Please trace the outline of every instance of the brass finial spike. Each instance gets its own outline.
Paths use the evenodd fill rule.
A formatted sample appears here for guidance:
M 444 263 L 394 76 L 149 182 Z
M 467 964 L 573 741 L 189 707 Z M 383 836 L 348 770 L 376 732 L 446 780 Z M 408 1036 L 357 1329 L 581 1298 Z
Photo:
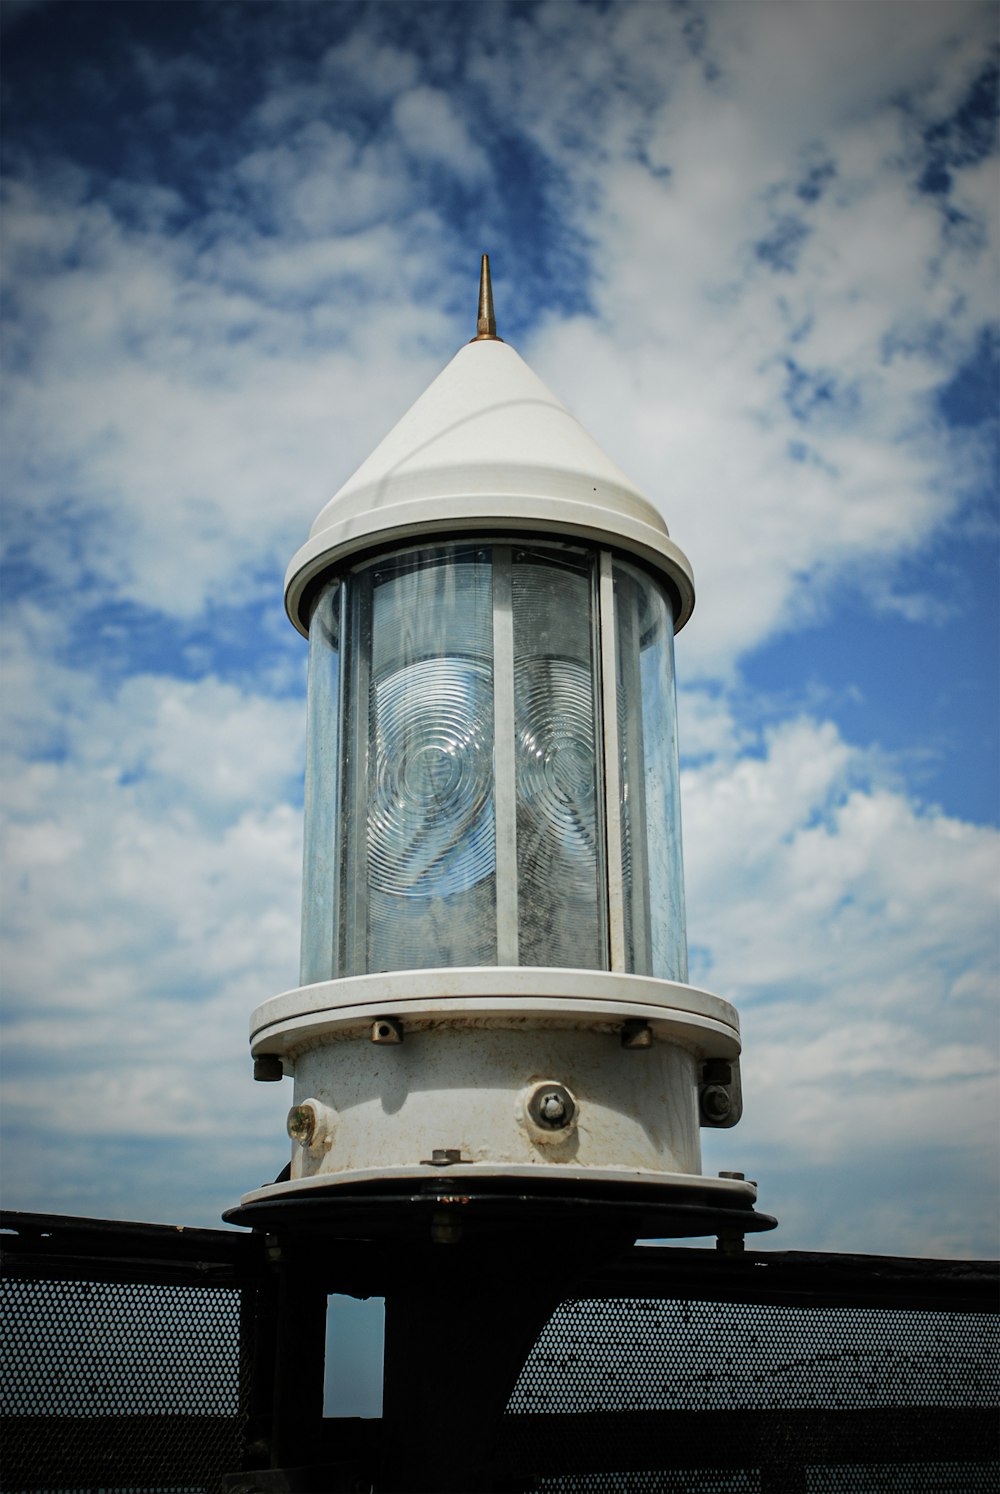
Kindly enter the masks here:
M 481 259 L 481 271 L 479 297 L 476 340 L 502 340 L 497 337 L 489 261 L 488 255 L 484 253 Z

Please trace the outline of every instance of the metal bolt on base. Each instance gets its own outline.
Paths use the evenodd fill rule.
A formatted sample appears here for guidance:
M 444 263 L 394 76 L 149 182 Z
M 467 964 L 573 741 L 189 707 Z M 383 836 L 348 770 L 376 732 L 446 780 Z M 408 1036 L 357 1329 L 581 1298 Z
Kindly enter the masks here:
M 529 1099 L 527 1107 L 528 1115 L 538 1126 L 551 1131 L 563 1130 L 571 1126 L 575 1118 L 577 1107 L 572 1095 L 564 1086 L 557 1084 L 543 1084 L 537 1087 Z
M 719 1084 L 708 1084 L 703 1087 L 700 1098 L 702 1116 L 708 1121 L 715 1124 L 719 1124 L 728 1120 L 732 1112 L 732 1098 L 729 1090 L 726 1086 Z

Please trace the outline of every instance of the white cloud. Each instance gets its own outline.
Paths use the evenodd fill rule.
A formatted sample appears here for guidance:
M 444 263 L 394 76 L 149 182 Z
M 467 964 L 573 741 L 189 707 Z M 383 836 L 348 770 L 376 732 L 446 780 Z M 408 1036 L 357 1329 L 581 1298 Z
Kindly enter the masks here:
M 354 234 L 383 222 L 413 197 L 404 161 L 394 142 L 364 143 L 345 130 L 334 130 L 321 119 L 313 119 L 277 144 L 262 144 L 248 153 L 235 167 L 235 180 L 248 191 L 253 219 L 264 218 L 285 240 L 296 233 L 337 237 Z M 312 279 L 301 282 L 305 287 L 316 282 Z
M 961 297 L 979 308 L 994 264 L 983 254 L 974 265 L 945 249 L 936 205 L 873 168 L 862 193 L 822 209 L 791 282 L 762 266 L 744 271 L 739 250 L 763 223 L 722 151 L 732 187 L 724 222 L 714 221 L 703 200 L 706 172 L 693 173 L 699 187 L 685 195 L 681 180 L 662 182 L 639 168 L 608 171 L 606 229 L 599 234 L 601 320 L 554 323 L 535 340 L 530 355 L 575 411 L 662 508 L 675 538 L 693 559 L 703 605 L 685 647 L 688 668 L 723 674 L 732 660 L 789 625 L 845 578 L 879 587 L 876 556 L 886 565 L 917 549 L 957 510 L 977 470 L 975 452 L 963 459 L 934 416 L 928 398 L 972 350 L 979 320 L 948 314 Z M 893 342 L 910 350 L 887 361 L 883 349 Z M 948 324 L 945 347 L 932 330 Z
M 745 103 L 751 97 L 762 128 L 779 141 L 814 128 L 818 118 L 836 127 L 867 116 L 901 94 L 923 96 L 928 109 L 947 114 L 956 108 L 980 66 L 984 47 L 994 40 L 988 7 L 974 3 L 938 3 L 897 6 L 846 7 L 840 4 L 799 5 L 772 0 L 752 7 L 726 6 L 713 11 L 711 20 L 712 54 L 723 70 L 723 84 Z
M 7 374 L 5 472 L 8 490 L 36 558 L 67 582 L 78 574 L 79 524 L 85 523 L 88 566 L 109 592 L 179 617 L 196 615 L 210 598 L 236 604 L 255 593 L 264 567 L 277 579 L 321 504 L 384 432 L 387 408 L 401 411 L 437 369 L 425 351 L 414 357 L 414 341 L 439 336 L 446 319 L 433 310 L 408 315 L 408 337 L 378 337 L 379 322 L 396 320 L 408 287 L 388 272 L 399 245 L 398 231 L 385 226 L 360 239 L 268 248 L 253 242 L 192 257 L 190 247 L 116 224 L 103 206 L 86 206 L 18 188 L 10 215 L 17 252 L 33 265 L 59 253 L 72 238 L 84 263 L 44 275 L 27 268 L 17 290 L 21 322 L 35 365 Z M 364 351 L 353 344 L 357 297 L 348 305 L 332 288 L 353 278 L 366 286 L 365 305 L 386 287 L 381 305 L 371 307 Z M 318 282 L 330 287 L 332 301 L 313 316 L 260 299 L 294 293 Z
M 763 756 L 715 761 L 683 774 L 687 876 L 695 942 L 715 950 L 713 975 L 721 973 L 731 989 L 751 993 L 775 983 L 781 992 L 824 980 L 831 969 L 854 991 L 837 999 L 870 1007 L 896 1001 L 900 969 L 917 989 L 945 996 L 967 967 L 987 969 L 997 940 L 998 840 L 995 831 L 954 820 L 934 810 L 919 811 L 898 791 L 871 781 L 870 760 L 844 742 L 832 724 L 798 719 L 768 731 Z M 797 917 L 801 917 L 801 937 L 791 934 Z
M 846 1238 L 824 1215 L 823 1194 L 858 1192 L 857 1207 L 899 1188 L 900 1156 L 950 1157 L 946 1191 L 965 1192 L 964 1217 L 955 1212 L 937 1238 L 943 1253 L 989 1254 L 995 1250 L 994 1157 L 998 1096 L 994 993 L 1000 931 L 1000 835 L 914 806 L 903 794 L 870 779 L 870 762 L 845 744 L 831 724 L 799 719 L 770 732 L 761 757 L 714 761 L 684 774 L 686 872 L 693 978 L 735 1002 L 742 1015 L 746 1109 L 739 1132 L 710 1137 L 705 1153 L 725 1167 L 744 1165 L 765 1187 L 762 1208 L 776 1212 L 821 1248 L 845 1248 Z M 915 1238 L 913 1206 L 879 1220 L 869 1215 L 864 1248 L 874 1253 L 932 1252 L 933 1233 Z
M 467 73 L 482 118 L 511 118 L 547 161 L 553 204 L 589 242 L 597 316 L 544 325 L 525 348 L 542 373 L 663 508 L 679 542 L 694 557 L 703 605 L 689 641 L 688 666 L 724 677 L 742 652 L 786 627 L 872 554 L 889 566 L 954 514 L 964 486 L 955 451 L 928 417 L 927 397 L 961 363 L 991 303 L 996 261 L 981 247 L 989 228 L 989 169 L 960 172 L 955 190 L 979 229 L 949 236 L 935 200 L 916 192 L 895 77 L 924 112 L 954 107 L 983 52 L 982 8 L 923 6 L 846 21 L 842 7 L 759 6 L 742 19 L 723 6 L 698 18 L 712 70 L 692 60 L 693 19 L 660 7 L 622 6 L 607 14 L 556 5 L 505 25 L 500 51 L 494 17 L 470 46 Z M 446 284 L 450 231 L 427 206 L 408 159 L 446 165 L 467 183 L 490 175 L 488 135 L 461 95 L 421 82 L 417 61 L 362 27 L 326 53 L 317 69 L 348 87 L 338 125 L 281 99 L 320 84 L 281 76 L 234 138 L 246 147 L 210 186 L 221 211 L 179 234 L 162 230 L 175 201 L 158 187 L 137 204 L 142 229 L 126 228 L 78 175 L 14 188 L 5 230 L 21 252 L 15 303 L 22 308 L 28 369 L 10 378 L 9 481 L 16 490 L 31 477 L 32 499 L 85 515 L 117 512 L 89 541 L 104 583 L 186 616 L 222 586 L 244 591 L 262 565 L 281 567 L 295 532 L 441 362 L 454 334 L 426 291 Z M 752 252 L 785 217 L 804 230 L 795 275 L 776 274 Z M 391 100 L 391 119 L 347 125 L 352 99 Z M 796 190 L 817 161 L 832 173 L 813 201 Z M 788 407 L 788 382 L 798 377 L 806 416 Z M 808 464 L 789 455 L 796 442 L 812 449 Z M 185 566 L 170 568 L 184 538 Z M 870 564 L 869 585 L 887 590 Z
M 301 705 L 251 698 L 210 679 L 193 684 L 133 677 L 112 698 L 91 700 L 68 679 L 58 685 L 74 712 L 64 723 L 70 752 L 56 761 L 7 762 L 5 772 L 3 921 L 6 993 L 4 1114 L 8 1129 L 32 1134 L 30 1173 L 21 1141 L 5 1149 L 5 1182 L 24 1200 L 43 1196 L 89 1211 L 85 1185 L 109 1139 L 129 1143 L 119 1178 L 104 1185 L 103 1200 L 130 1183 L 142 1195 L 145 1218 L 185 1215 L 179 1178 L 156 1194 L 140 1186 L 143 1143 L 199 1143 L 201 1175 L 214 1173 L 218 1209 L 261 1178 L 242 1174 L 243 1161 L 270 1154 L 272 1177 L 280 1165 L 282 1096 L 250 1084 L 246 1039 L 249 1010 L 268 995 L 294 984 L 301 854 L 301 813 L 283 800 L 301 762 Z M 43 670 L 40 692 L 53 681 Z
M 489 174 L 487 155 L 471 138 L 468 129 L 444 93 L 427 87 L 417 87 L 399 96 L 393 104 L 393 120 L 401 141 L 408 153 L 423 162 L 439 163 L 449 168 L 461 180 L 468 184 L 474 184 Z
M 249 1085 L 245 1022 L 254 1004 L 295 981 L 303 708 L 295 685 L 242 665 L 238 684 L 213 674 L 225 645 L 198 639 L 203 677 L 180 680 L 153 649 L 135 674 L 110 684 L 79 636 L 112 603 L 187 622 L 267 594 L 278 617 L 281 571 L 315 514 L 471 330 L 477 256 L 498 224 L 497 284 L 529 283 L 541 257 L 583 267 L 574 316 L 523 300 L 522 352 L 657 503 L 695 566 L 699 608 L 679 644 L 689 913 L 695 977 L 740 1004 L 748 1111 L 739 1131 L 709 1136 L 705 1156 L 756 1175 L 785 1226 L 777 1244 L 987 1253 L 986 1122 L 995 1092 L 988 984 L 996 964 L 996 836 L 924 807 L 827 719 L 791 717 L 759 735 L 738 685 L 741 660 L 763 641 L 814 618 L 846 587 L 916 617 L 939 604 L 915 583 L 899 594 L 897 565 L 956 522 L 965 493 L 984 473 L 983 445 L 945 429 L 932 398 L 970 353 L 996 299 L 995 159 L 950 167 L 956 223 L 918 185 L 927 128 L 960 105 L 993 39 L 989 6 L 575 6 L 552 2 L 526 12 L 479 6 L 470 31 L 426 54 L 394 32 L 395 7 L 372 8 L 331 47 L 319 31 L 307 60 L 281 50 L 282 8 L 267 21 L 275 43 L 228 134 L 207 143 L 178 107 L 184 165 L 155 183 L 26 155 L 7 186 L 6 483 L 9 543 L 45 599 L 13 609 L 7 670 L 7 1119 L 32 1128 L 4 1169 L 21 1204 L 214 1221 L 219 1207 L 281 1165 L 287 1089 Z M 136 52 L 132 63 L 158 109 L 210 85 L 213 67 L 192 55 Z M 153 1188 L 142 1180 L 146 1157 L 198 1172 Z M 913 1156 L 932 1159 L 933 1188 L 912 1187 Z M 462 316 L 455 263 L 470 277 Z
M 679 740 L 684 759 L 689 761 L 720 758 L 730 760 L 742 750 L 754 745 L 754 733 L 737 722 L 732 703 L 726 696 L 718 692 L 695 688 L 681 688 L 678 693 Z
M 218 71 L 200 58 L 191 54 L 180 54 L 167 58 L 156 54 L 147 47 L 139 45 L 133 50 L 132 63 L 146 88 L 154 95 L 171 95 L 177 91 L 189 90 L 196 94 L 209 94 L 220 89 L 221 81 Z
M 322 71 L 342 85 L 352 83 L 383 102 L 397 98 L 416 85 L 421 71 L 419 57 L 377 38 L 371 28 L 357 27 L 342 41 L 325 52 L 322 59 Z

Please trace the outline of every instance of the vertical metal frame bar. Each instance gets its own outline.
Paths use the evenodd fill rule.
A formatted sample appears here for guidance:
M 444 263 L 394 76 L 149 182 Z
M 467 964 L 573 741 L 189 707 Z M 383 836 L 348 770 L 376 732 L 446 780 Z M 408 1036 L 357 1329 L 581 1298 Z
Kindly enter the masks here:
M 512 554 L 510 546 L 493 546 L 492 555 L 493 620 L 495 877 L 496 897 L 497 961 L 500 966 L 516 966 L 519 962 L 518 923 L 518 892 L 514 700 L 514 644 L 512 590 Z
M 328 578 L 311 606 L 309 619 L 304 798 L 303 877 L 299 977 L 300 986 L 337 975 L 337 949 L 333 928 L 339 892 L 340 851 L 336 838 L 337 802 L 340 789 L 339 727 L 341 703 L 341 668 L 339 619 L 341 590 L 336 580 Z M 332 658 L 336 658 L 336 691 L 334 696 L 327 688 Z
M 345 862 L 344 817 L 343 806 L 347 765 L 344 747 L 346 739 L 348 717 L 346 713 L 348 700 L 346 685 L 348 670 L 347 652 L 351 636 L 347 610 L 348 584 L 346 578 L 339 583 L 337 596 L 338 662 L 338 695 L 337 708 L 338 752 L 332 791 L 335 799 L 332 807 L 334 872 L 331 882 L 330 894 L 332 898 L 330 968 L 333 979 L 341 976 L 343 955 L 342 938 L 344 888 L 342 878 L 342 868 Z
M 625 934 L 623 868 L 621 821 L 621 784 L 617 700 L 617 650 L 612 555 L 603 549 L 599 555 L 598 602 L 601 717 L 604 776 L 605 839 L 607 860 L 608 920 L 610 967 L 612 971 L 627 971 L 627 952 Z

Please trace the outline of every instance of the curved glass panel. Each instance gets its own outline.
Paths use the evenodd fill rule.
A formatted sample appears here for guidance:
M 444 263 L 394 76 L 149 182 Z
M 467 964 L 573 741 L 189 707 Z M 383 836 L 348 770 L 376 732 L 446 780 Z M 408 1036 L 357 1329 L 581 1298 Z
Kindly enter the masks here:
M 603 854 L 598 803 L 597 709 L 595 683 L 592 558 L 518 550 L 512 567 L 513 645 L 519 964 L 607 969 Z
M 672 605 L 664 585 L 626 562 L 615 561 L 613 572 L 615 608 L 619 762 L 626 967 L 630 972 L 685 982 L 688 976 L 681 838 Z
M 341 749 L 340 744 L 340 653 L 342 588 L 336 580 L 325 587 L 318 597 L 310 620 L 304 818 L 303 892 L 300 984 L 304 985 L 328 979 L 333 975 L 337 940 L 335 925 L 339 861 L 336 811 L 340 796 Z
M 342 949 L 343 974 L 496 962 L 496 941 L 493 749 L 492 590 L 488 552 L 447 548 L 382 559 L 352 574 L 352 645 L 347 707 L 355 750 L 349 754 L 345 798 L 348 822 Z
M 369 879 L 373 889 L 406 897 L 448 896 L 476 884 L 494 871 L 492 820 L 492 680 L 489 666 L 481 660 L 421 659 L 371 683 L 371 710 L 373 755 L 368 821 Z
M 687 980 L 673 665 L 673 620 L 669 594 L 657 580 L 624 560 L 572 545 L 495 543 L 406 549 L 358 564 L 321 590 L 311 618 L 301 983 L 381 971 L 500 963 L 594 969 L 617 969 L 681 981 Z M 608 875 L 608 846 L 621 866 L 621 877 Z M 605 770 L 618 804 L 605 805 Z

